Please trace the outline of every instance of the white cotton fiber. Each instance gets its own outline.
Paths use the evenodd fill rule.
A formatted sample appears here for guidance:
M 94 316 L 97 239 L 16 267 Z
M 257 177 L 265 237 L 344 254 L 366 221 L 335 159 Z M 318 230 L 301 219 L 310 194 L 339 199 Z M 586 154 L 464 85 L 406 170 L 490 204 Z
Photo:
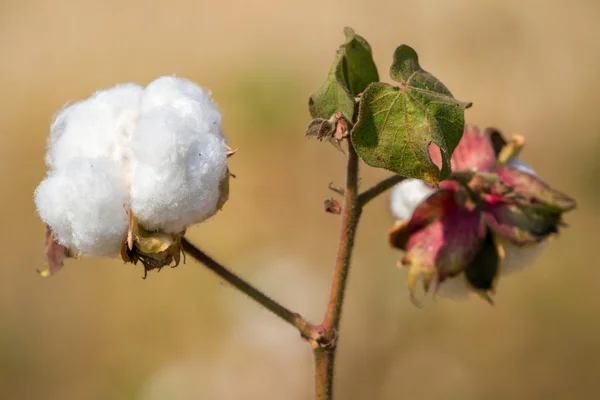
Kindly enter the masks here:
M 61 244 L 79 253 L 103 256 L 111 256 L 119 253 L 122 241 L 128 229 L 128 217 L 126 213 L 128 206 L 128 195 L 126 186 L 121 174 L 121 170 L 117 163 L 105 157 L 96 159 L 76 158 L 72 160 L 61 169 L 53 172 L 39 185 L 35 192 L 35 200 L 40 217 L 51 227 Z
M 47 165 L 52 169 L 60 169 L 76 157 L 92 158 L 97 157 L 108 157 L 120 163 L 128 158 L 128 145 L 138 120 L 140 112 L 140 105 L 143 92 L 143 87 L 133 84 L 123 84 L 107 90 L 98 91 L 90 98 L 76 103 L 66 108 L 59 113 L 52 124 L 48 152 L 46 158 Z
M 159 229 L 169 233 L 180 233 L 186 226 L 205 220 L 216 212 L 220 191 L 219 184 L 227 173 L 227 147 L 224 138 L 199 130 L 200 124 L 193 124 L 185 118 L 181 118 L 172 110 L 167 108 L 151 112 L 141 119 L 133 138 L 133 153 L 136 160 L 132 173 L 131 190 L 131 201 L 133 213 L 147 229 Z
M 145 91 L 142 103 L 142 113 L 146 114 L 158 110 L 168 110 L 174 115 L 186 119 L 186 123 L 197 132 L 203 134 L 212 134 L 222 137 L 222 117 L 211 97 L 211 93 L 204 90 L 189 80 L 175 77 L 161 77 L 149 84 Z
M 52 228 L 59 242 L 77 252 L 98 255 L 114 255 L 118 253 L 128 227 L 127 211 L 130 207 L 141 225 L 148 230 L 162 230 L 169 233 L 179 233 L 192 224 L 201 222 L 215 213 L 220 195 L 220 183 L 227 175 L 227 144 L 222 132 L 221 116 L 209 93 L 189 80 L 173 77 L 161 77 L 144 88 L 135 84 L 124 84 L 96 92 L 89 98 L 66 107 L 56 117 L 51 127 L 46 162 L 49 168 L 47 177 L 36 190 L 35 200 L 40 216 Z

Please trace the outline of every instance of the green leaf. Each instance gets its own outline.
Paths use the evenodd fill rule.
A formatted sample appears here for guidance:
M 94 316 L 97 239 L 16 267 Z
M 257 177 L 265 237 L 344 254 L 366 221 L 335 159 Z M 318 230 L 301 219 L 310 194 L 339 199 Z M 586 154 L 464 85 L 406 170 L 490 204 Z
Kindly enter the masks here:
M 352 121 L 354 113 L 354 98 L 347 89 L 345 70 L 345 64 L 347 64 L 344 47 L 340 47 L 337 52 L 334 62 L 330 70 L 326 81 L 309 99 L 309 109 L 310 113 L 313 118 L 319 118 L 328 120 L 336 111 L 340 111 L 348 121 Z
M 346 88 L 354 96 L 356 96 L 365 90 L 369 84 L 379 81 L 379 77 L 376 66 L 373 60 L 371 48 L 368 42 L 362 37 L 356 34 L 353 29 L 346 27 L 344 31 L 347 40 L 344 45 L 347 62 Z
M 353 121 L 355 106 L 355 97 L 359 94 L 371 83 L 379 80 L 376 67 L 372 58 L 371 47 L 365 39 L 358 35 L 350 28 L 344 30 L 346 37 L 346 42 L 338 48 L 335 59 L 324 84 L 309 98 L 309 111 L 313 118 L 329 119 L 336 111 L 340 111 L 349 122 Z
M 401 86 L 393 86 L 382 83 L 372 83 L 361 97 L 358 120 L 352 132 L 353 144 L 360 157 L 370 166 L 386 169 L 407 177 L 423 179 L 436 184 L 450 175 L 450 157 L 461 139 L 464 128 L 464 109 L 471 105 L 454 99 L 448 89 L 432 75 L 421 68 L 415 51 L 408 46 L 402 45 L 396 49 L 390 73 L 393 79 L 399 82 Z M 432 162 L 429 151 L 432 143 L 438 146 L 441 156 L 441 170 Z

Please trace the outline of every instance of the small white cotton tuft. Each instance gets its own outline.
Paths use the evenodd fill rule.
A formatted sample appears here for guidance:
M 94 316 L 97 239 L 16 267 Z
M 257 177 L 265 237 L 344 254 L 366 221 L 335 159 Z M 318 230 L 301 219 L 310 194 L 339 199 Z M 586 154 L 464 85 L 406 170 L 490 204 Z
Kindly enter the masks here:
M 424 181 L 416 179 L 406 179 L 392 187 L 390 195 L 390 205 L 393 215 L 399 220 L 403 220 L 411 217 L 417 206 L 430 195 L 435 191 L 426 185 Z
M 87 159 L 79 158 L 73 160 L 61 169 L 50 174 L 35 191 L 35 200 L 39 215 L 52 229 L 61 244 L 79 253 L 102 256 L 112 256 L 119 253 L 122 241 L 128 229 L 128 217 L 126 213 L 128 205 L 128 193 L 118 164 L 107 158 Z

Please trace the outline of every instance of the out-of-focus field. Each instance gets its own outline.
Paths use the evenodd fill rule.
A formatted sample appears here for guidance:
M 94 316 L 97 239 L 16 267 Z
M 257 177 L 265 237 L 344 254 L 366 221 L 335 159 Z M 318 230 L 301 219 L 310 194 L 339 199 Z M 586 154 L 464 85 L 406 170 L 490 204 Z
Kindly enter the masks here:
M 241 148 L 230 163 L 233 174 L 230 201 L 214 219 L 188 232 L 191 239 L 220 260 L 314 321 L 322 318 L 337 238 L 338 218 L 322 211 L 328 182 L 342 182 L 344 157 L 331 146 L 302 137 L 308 118 L 307 97 L 324 79 L 347 24 L 371 41 L 381 74 L 385 79 L 395 45 L 407 42 L 418 50 L 422 65 L 441 79 L 459 99 L 475 103 L 466 115 L 469 122 L 527 136 L 528 145 L 523 156 L 548 182 L 578 198 L 579 208 L 566 216 L 570 225 L 531 268 L 500 282 L 494 307 L 476 298 L 464 303 L 428 300 L 423 310 L 413 307 L 408 298 L 404 273 L 394 268 L 398 254 L 388 248 L 384 236 L 393 222 L 385 195 L 366 209 L 359 233 L 342 326 L 336 387 L 338 399 L 592 399 L 600 389 L 600 266 L 597 258 L 600 193 L 600 3 L 594 1 L 549 2 L 545 1 L 265 1 L 147 1 L 3 0 L 0 4 L 0 235 L 3 251 L 0 272 L 0 397 L 6 399 L 85 400 L 240 399 L 309 399 L 312 391 L 310 350 L 293 330 L 258 308 L 194 262 L 141 279 L 142 269 L 104 258 L 72 261 L 56 276 L 46 280 L 35 274 L 43 259 L 43 225 L 37 216 L 31 195 L 46 171 L 43 160 L 51 116 L 67 102 L 85 98 L 97 89 L 129 80 L 144 84 L 161 75 L 178 74 L 211 88 L 223 111 L 231 146 Z M 388 174 L 364 168 L 363 188 Z

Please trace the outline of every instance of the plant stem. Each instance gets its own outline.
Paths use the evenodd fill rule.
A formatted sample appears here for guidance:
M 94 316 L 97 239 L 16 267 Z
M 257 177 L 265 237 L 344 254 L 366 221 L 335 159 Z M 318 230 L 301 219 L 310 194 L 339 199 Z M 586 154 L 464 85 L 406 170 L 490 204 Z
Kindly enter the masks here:
M 181 240 L 182 249 L 189 255 L 205 266 L 234 287 L 297 329 L 305 339 L 310 340 L 314 337 L 319 328 L 308 322 L 300 315 L 292 311 L 266 295 L 246 281 L 238 276 L 216 261 L 183 237 Z
M 341 214 L 341 227 L 336 260 L 329 300 L 325 317 L 321 326 L 321 338 L 319 342 L 320 346 L 315 347 L 314 351 L 315 361 L 315 387 L 317 400 L 331 400 L 333 395 L 333 381 L 337 336 L 344 302 L 345 292 L 356 231 L 362 208 L 358 200 L 358 172 L 359 158 L 351 143 L 349 143 L 343 208 Z
M 406 178 L 399 175 L 392 175 L 373 186 L 359 195 L 358 201 L 361 207 L 362 207 L 375 198 L 379 195 L 391 188 Z

